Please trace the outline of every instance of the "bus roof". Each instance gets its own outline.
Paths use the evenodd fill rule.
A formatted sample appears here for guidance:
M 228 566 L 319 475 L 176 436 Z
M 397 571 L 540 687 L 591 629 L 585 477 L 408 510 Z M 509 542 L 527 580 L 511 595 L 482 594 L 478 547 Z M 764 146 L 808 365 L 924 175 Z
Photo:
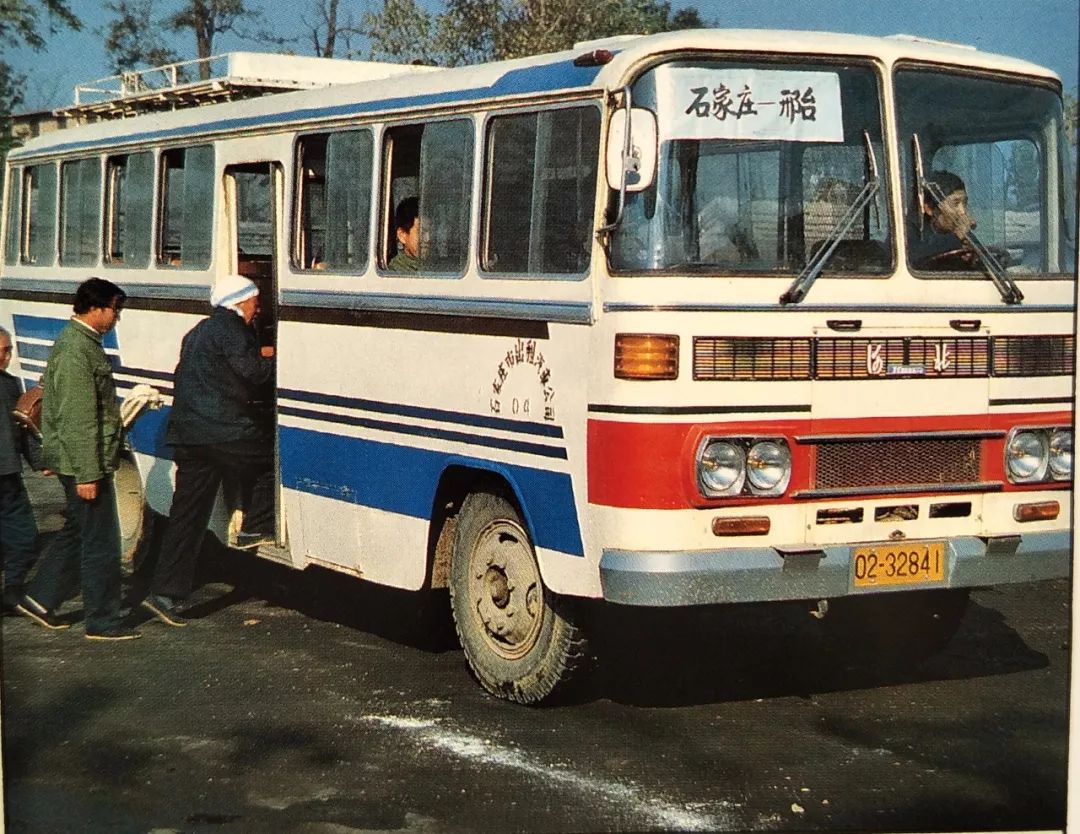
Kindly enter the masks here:
M 906 59 L 1060 80 L 1052 71 L 1029 62 L 980 51 L 972 47 L 902 35 L 879 37 L 807 31 L 702 29 L 583 42 L 564 52 L 427 72 L 402 74 L 403 65 L 389 64 L 380 84 L 376 68 L 368 80 L 230 102 L 130 117 L 67 128 L 40 136 L 8 154 L 11 161 L 61 153 L 78 153 L 133 144 L 182 142 L 200 136 L 259 128 L 284 129 L 293 125 L 321 122 L 331 123 L 369 115 L 465 105 L 495 99 L 513 99 L 621 87 L 640 64 L 661 55 L 695 51 L 788 53 L 802 55 L 873 57 L 888 65 Z M 575 59 L 600 48 L 612 52 L 609 62 L 580 66 Z

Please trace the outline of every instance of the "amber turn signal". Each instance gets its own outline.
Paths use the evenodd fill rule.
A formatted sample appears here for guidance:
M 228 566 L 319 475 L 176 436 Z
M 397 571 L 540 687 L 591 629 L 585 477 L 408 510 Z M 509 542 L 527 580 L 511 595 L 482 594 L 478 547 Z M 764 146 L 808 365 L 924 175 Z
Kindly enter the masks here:
M 616 334 L 615 341 L 614 372 L 615 378 L 633 380 L 673 380 L 677 378 L 679 361 L 678 357 L 679 337 L 674 335 L 636 334 Z
M 752 516 L 750 517 L 718 517 L 713 519 L 712 528 L 714 535 L 722 536 L 767 535 L 771 527 L 770 517 Z
M 1055 501 L 1042 502 L 1025 504 L 1019 504 L 1014 507 L 1014 519 L 1018 522 L 1045 521 L 1057 519 L 1060 512 L 1059 502 Z

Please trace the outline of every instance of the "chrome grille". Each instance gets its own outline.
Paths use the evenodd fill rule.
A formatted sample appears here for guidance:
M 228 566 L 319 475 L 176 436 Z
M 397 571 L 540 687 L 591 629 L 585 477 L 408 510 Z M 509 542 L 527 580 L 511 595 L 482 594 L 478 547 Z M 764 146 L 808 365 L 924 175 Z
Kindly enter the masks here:
M 693 373 L 696 380 L 797 380 L 811 378 L 812 340 L 808 338 L 782 338 L 696 337 L 693 344 Z
M 817 446 L 815 489 L 843 489 L 867 487 L 891 487 L 909 485 L 941 485 L 974 483 L 980 480 L 981 446 L 978 438 L 938 438 L 930 439 L 905 438 L 898 439 L 825 442 Z
M 928 376 L 941 377 L 987 377 L 990 369 L 989 342 L 988 338 L 936 338 L 914 337 L 909 339 L 908 363 L 925 367 Z
M 888 365 L 901 365 L 905 363 L 905 338 L 876 339 L 866 338 L 824 338 L 818 340 L 816 363 L 816 378 L 821 379 L 858 379 L 883 376 Z
M 993 341 L 993 374 L 999 377 L 1070 375 L 1075 372 L 1075 336 L 996 336 Z

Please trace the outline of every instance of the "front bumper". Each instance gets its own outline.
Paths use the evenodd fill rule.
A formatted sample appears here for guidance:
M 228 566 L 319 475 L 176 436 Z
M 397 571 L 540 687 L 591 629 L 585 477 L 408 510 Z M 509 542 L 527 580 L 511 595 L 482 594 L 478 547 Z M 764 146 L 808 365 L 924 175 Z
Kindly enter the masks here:
M 604 550 L 600 564 L 603 599 L 620 604 L 661 607 L 744 602 L 831 598 L 869 591 L 853 589 L 851 573 L 855 545 L 825 545 L 817 549 L 803 551 L 768 547 L 695 551 L 654 551 Z M 947 565 L 944 582 L 888 589 L 906 590 L 946 587 L 953 588 L 985 586 L 1068 577 L 1071 565 L 1071 532 L 1064 530 L 987 538 L 968 536 L 946 539 Z

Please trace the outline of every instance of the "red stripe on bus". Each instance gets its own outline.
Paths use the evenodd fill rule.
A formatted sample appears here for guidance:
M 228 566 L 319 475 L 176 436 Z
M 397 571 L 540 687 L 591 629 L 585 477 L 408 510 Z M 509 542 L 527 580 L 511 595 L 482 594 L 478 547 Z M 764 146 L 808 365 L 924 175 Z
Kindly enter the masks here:
M 879 435 L 934 432 L 1005 431 L 1017 426 L 1071 426 L 1073 416 L 1068 410 L 1040 413 L 914 417 L 874 417 L 812 420 L 749 421 L 695 423 L 641 422 L 589 419 L 587 440 L 588 498 L 592 504 L 622 508 L 667 509 L 794 503 L 791 493 L 811 488 L 813 482 L 814 444 L 795 442 L 795 438 L 836 435 L 864 435 L 868 441 Z M 694 463 L 698 446 L 706 436 L 787 437 L 793 456 L 793 477 L 785 496 L 777 498 L 744 497 L 708 500 L 698 492 Z M 1004 482 L 1008 490 L 1041 489 L 1046 485 L 1019 486 L 1007 484 L 1004 471 L 1004 436 L 983 440 L 980 480 Z

